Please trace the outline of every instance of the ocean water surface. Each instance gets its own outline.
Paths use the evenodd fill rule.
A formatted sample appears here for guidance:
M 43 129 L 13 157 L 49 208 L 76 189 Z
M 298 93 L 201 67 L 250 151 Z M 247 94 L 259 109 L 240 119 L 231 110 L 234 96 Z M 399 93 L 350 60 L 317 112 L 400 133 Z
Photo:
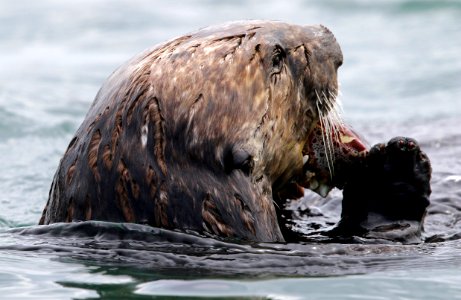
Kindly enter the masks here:
M 282 1 L 268 0 L 238 1 L 110 1 L 106 0 L 69 2 L 53 1 L 0 0 L 0 206 L 0 294 L 2 299 L 211 299 L 461 299 L 461 0 L 366 0 Z M 301 24 L 324 24 L 334 33 L 343 50 L 344 63 L 339 72 L 345 118 L 371 145 L 401 135 L 414 137 L 431 159 L 433 168 L 431 204 L 425 224 L 424 243 L 402 246 L 396 243 L 352 244 L 315 243 L 291 244 L 238 244 L 138 225 L 97 222 L 36 226 L 48 196 L 49 187 L 60 158 L 103 82 L 115 68 L 137 53 L 155 44 L 209 25 L 238 19 L 269 19 Z M 339 220 L 341 192 L 335 190 L 326 200 L 309 193 L 297 205 L 318 212 L 317 217 L 305 221 L 306 226 L 327 227 Z

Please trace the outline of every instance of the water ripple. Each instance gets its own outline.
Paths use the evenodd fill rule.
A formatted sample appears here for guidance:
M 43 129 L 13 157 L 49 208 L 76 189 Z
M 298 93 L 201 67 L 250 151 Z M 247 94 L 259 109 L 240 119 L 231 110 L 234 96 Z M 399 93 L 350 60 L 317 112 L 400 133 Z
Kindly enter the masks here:
M 454 249 L 460 248 L 459 242 L 454 242 L 447 248 L 448 244 L 440 243 L 440 247 L 433 247 L 434 244 L 409 245 L 387 244 L 347 244 L 325 243 L 293 244 L 255 244 L 231 243 L 189 233 L 182 233 L 141 225 L 90 221 L 70 224 L 58 224 L 11 229 L 0 234 L 0 239 L 4 241 L 0 247 L 0 251 L 16 251 L 30 253 L 51 254 L 64 261 L 84 262 L 85 264 L 106 266 L 129 267 L 140 269 L 153 270 L 164 277 L 179 274 L 183 276 L 227 277 L 246 276 L 256 277 L 287 276 L 331 276 L 369 273 L 386 270 L 401 270 L 427 267 L 431 265 L 448 266 L 461 263 L 461 256 L 454 252 L 447 253 L 445 249 Z

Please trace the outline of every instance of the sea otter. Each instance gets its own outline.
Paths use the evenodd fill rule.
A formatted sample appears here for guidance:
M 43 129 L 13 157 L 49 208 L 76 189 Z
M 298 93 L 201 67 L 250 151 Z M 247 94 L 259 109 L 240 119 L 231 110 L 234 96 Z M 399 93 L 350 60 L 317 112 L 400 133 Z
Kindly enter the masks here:
M 195 232 L 220 237 L 254 241 L 285 242 L 277 215 L 277 209 L 286 198 L 279 196 L 294 193 L 293 184 L 314 189 L 323 195 L 333 186 L 344 186 L 344 172 L 355 158 L 366 150 L 358 137 L 339 119 L 336 97 L 338 93 L 337 72 L 343 61 L 342 52 L 333 34 L 323 25 L 302 26 L 270 21 L 247 21 L 228 23 L 203 29 L 156 46 L 141 53 L 117 69 L 104 83 L 60 162 L 51 187 L 48 201 L 39 224 L 91 220 L 140 223 L 163 228 Z M 322 139 L 311 140 L 312 133 L 320 133 Z

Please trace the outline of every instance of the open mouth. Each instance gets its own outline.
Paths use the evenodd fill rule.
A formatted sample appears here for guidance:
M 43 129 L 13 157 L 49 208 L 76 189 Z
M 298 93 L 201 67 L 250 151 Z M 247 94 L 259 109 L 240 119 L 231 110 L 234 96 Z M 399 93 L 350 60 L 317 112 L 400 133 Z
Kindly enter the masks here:
M 342 188 L 347 178 L 347 174 L 361 159 L 365 157 L 368 151 L 366 144 L 362 141 L 356 133 L 345 124 L 338 125 L 334 131 L 324 129 L 321 122 L 319 122 L 309 137 L 303 152 L 304 164 L 304 177 L 302 182 L 298 182 L 298 184 L 315 192 L 324 197 L 330 192 L 333 187 Z

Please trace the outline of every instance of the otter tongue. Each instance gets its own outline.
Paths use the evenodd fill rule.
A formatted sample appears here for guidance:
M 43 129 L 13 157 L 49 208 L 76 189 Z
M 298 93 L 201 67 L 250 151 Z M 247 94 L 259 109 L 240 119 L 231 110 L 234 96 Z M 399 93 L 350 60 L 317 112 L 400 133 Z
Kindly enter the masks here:
M 360 139 L 356 133 L 346 126 L 342 126 L 340 129 L 340 133 L 339 136 L 341 144 L 346 147 L 350 149 L 353 149 L 360 153 L 360 152 L 367 151 L 367 147 L 366 146 Z
M 306 176 L 307 180 L 307 185 L 304 186 L 322 196 L 322 197 L 326 197 L 335 185 L 340 186 L 341 179 L 337 178 L 334 181 L 332 177 L 329 173 L 329 170 L 318 170 L 313 173 L 307 170 Z M 351 156 L 356 156 L 360 153 L 367 152 L 367 146 L 361 140 L 355 132 L 345 125 L 344 125 L 339 128 L 338 136 L 335 138 L 339 138 L 337 146 L 343 150 L 337 152 L 341 153 L 346 153 Z M 314 151 L 311 155 L 317 156 L 317 160 L 320 155 Z M 332 176 L 338 175 L 337 173 Z M 321 164 L 325 166 L 325 163 Z

